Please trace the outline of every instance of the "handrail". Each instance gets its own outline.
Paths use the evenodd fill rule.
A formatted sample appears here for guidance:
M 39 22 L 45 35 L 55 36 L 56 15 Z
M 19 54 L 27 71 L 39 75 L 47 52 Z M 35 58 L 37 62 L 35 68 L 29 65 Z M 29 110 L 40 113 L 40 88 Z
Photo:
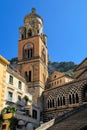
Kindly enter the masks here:
M 43 124 L 39 127 L 36 129 L 34 130 L 45 130 L 53 125 L 55 121 L 55 119 L 53 119 Z

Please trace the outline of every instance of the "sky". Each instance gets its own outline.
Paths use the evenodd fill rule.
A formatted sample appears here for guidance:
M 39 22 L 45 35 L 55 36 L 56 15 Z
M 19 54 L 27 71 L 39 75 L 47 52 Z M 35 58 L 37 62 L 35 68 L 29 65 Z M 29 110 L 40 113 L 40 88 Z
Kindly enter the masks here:
M 24 25 L 24 18 L 27 14 L 31 13 L 31 9 L 32 7 L 36 8 L 36 12 L 43 18 L 44 22 L 44 32 L 47 36 L 47 44 L 49 56 L 51 61 L 55 61 L 60 62 L 64 61 L 69 62 L 67 61 L 72 61 L 78 64 L 87 57 L 87 0 L 0 0 L 0 54 L 4 57 L 9 60 L 10 59 L 18 56 L 18 49 L 19 31 L 19 27 Z

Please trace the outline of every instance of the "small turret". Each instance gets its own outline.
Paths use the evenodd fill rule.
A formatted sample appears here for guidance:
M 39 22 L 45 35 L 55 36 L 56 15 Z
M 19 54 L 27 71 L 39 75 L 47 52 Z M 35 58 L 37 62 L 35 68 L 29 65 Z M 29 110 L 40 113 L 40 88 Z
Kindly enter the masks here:
M 22 39 L 22 40 L 26 38 L 26 28 L 25 27 L 21 27 L 19 28 L 20 32 L 20 39 Z

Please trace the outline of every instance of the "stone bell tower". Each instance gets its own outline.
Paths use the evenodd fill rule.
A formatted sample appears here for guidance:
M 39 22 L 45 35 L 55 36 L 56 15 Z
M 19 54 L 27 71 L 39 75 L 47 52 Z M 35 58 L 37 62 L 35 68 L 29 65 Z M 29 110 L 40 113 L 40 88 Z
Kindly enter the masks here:
M 45 88 L 45 84 L 47 80 L 48 76 L 48 52 L 46 44 L 46 36 L 47 35 L 43 34 L 43 21 L 41 17 L 37 14 L 36 15 L 36 11 L 33 7 L 32 10 L 33 11 L 29 14 L 25 16 L 24 21 L 24 26 L 19 28 L 20 32 L 20 39 L 18 45 L 18 68 L 21 74 L 26 80 L 28 87 L 29 93 L 31 93 L 32 94 L 34 103 L 38 104 L 40 107 L 41 109 L 42 105 L 42 92 L 43 92 Z

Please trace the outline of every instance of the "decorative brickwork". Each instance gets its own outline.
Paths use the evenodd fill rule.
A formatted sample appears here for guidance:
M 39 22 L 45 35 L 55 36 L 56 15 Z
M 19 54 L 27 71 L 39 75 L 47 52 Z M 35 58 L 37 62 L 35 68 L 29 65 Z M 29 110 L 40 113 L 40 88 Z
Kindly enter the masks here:
M 64 84 L 56 87 L 53 87 L 44 91 L 43 93 L 44 109 L 43 115 L 44 119 L 44 121 L 47 121 L 53 118 L 57 118 L 56 117 L 61 115 L 67 112 L 68 111 L 69 111 L 75 107 L 77 107 L 87 102 L 87 70 L 86 72 L 87 66 L 87 59 L 86 59 L 74 70 L 75 76 L 74 80 L 70 82 Z

